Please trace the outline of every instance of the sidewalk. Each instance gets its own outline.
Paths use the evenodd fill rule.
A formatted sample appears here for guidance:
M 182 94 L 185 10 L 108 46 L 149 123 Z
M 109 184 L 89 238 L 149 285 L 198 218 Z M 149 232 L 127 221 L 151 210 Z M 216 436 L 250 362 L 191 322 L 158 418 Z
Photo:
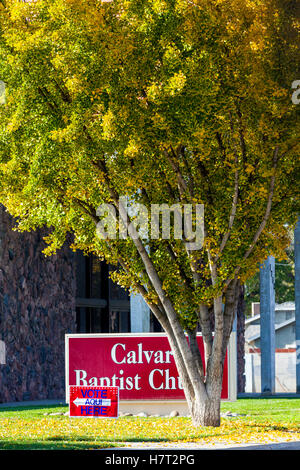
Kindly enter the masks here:
M 108 449 L 102 449 L 105 450 L 131 451 L 140 450 L 162 450 L 167 451 L 174 450 L 178 451 L 183 450 L 195 450 L 193 451 L 202 450 L 282 450 L 300 450 L 300 441 L 296 441 L 294 442 L 284 442 L 261 444 L 245 443 L 233 445 L 231 444 L 204 444 L 192 442 L 188 443 L 180 443 L 176 444 L 172 443 L 167 443 L 149 442 L 145 443 L 137 442 L 138 443 L 130 442 L 123 443 L 127 447 L 119 447 Z

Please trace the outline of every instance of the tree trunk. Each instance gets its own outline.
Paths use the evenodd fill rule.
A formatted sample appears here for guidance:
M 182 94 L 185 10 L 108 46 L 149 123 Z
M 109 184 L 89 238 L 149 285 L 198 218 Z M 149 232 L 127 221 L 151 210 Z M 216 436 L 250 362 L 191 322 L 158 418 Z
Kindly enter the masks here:
M 193 426 L 197 427 L 202 426 L 211 426 L 216 427 L 220 426 L 220 398 L 214 397 L 208 397 L 207 399 L 195 402 L 192 408 L 192 420 Z
M 191 414 L 193 426 L 211 426 L 216 427 L 220 426 L 220 407 L 221 401 L 222 379 L 222 374 L 219 375 L 214 377 L 209 383 L 205 384 L 205 389 L 200 391 L 200 395 L 196 393 L 194 400 L 192 401 L 187 400 Z
M 213 426 L 215 427 L 220 426 L 220 408 L 223 373 L 223 365 L 220 357 L 219 367 L 214 370 L 207 382 L 203 376 L 203 370 L 198 367 L 198 375 L 193 382 L 190 381 L 189 376 L 191 363 L 184 357 L 181 357 L 180 351 L 176 342 L 173 337 L 171 338 L 169 334 L 169 339 L 174 355 L 175 362 L 181 379 L 192 420 L 193 426 Z M 194 347 L 190 351 L 193 357 L 193 363 L 197 363 L 199 359 L 198 354 Z

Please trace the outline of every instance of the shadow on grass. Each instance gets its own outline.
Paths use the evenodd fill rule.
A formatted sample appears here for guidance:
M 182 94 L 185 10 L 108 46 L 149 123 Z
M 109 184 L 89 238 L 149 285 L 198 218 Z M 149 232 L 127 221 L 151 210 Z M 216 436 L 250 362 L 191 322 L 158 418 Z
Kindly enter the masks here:
M 247 427 L 252 428 L 261 428 L 263 433 L 264 430 L 265 432 L 272 431 L 278 431 L 291 433 L 291 432 L 295 433 L 295 432 L 300 434 L 300 428 L 299 426 L 297 430 L 295 429 L 290 429 L 289 427 L 282 425 L 271 425 L 260 423 L 255 423 L 251 424 L 247 424 Z
M 62 439 L 60 443 L 55 440 L 50 441 L 28 441 L 20 442 L 12 441 L 0 442 L 0 450 L 83 450 L 108 449 L 114 447 L 122 447 L 122 444 L 117 443 L 108 441 L 106 442 L 95 442 L 94 440 L 90 440 L 86 442 L 68 442 Z
M 86 435 L 74 436 L 63 435 L 57 436 L 52 436 L 45 438 L 45 442 L 56 442 L 73 443 L 96 442 L 100 444 L 109 442 L 112 444 L 121 444 L 125 442 L 136 443 L 140 442 L 167 443 L 178 442 L 187 440 L 192 441 L 197 441 L 202 439 L 211 437 L 216 438 L 223 435 L 222 433 L 214 434 L 210 434 L 209 433 L 200 436 L 196 435 L 183 436 L 179 438 L 158 437 L 152 436 L 148 437 L 144 436 L 128 436 L 111 438 L 105 437 L 95 437 Z
M 45 442 L 71 442 L 75 443 L 86 442 L 99 442 L 99 444 L 109 442 L 114 443 L 119 442 L 117 443 L 128 442 L 171 442 L 173 441 L 167 438 L 154 437 L 148 438 L 144 436 L 138 437 L 118 437 L 109 439 L 105 437 L 97 437 L 93 438 L 92 436 L 65 436 L 53 436 L 45 438 Z
M 191 441 L 197 441 L 206 438 L 211 438 L 224 437 L 224 433 L 220 432 L 221 433 L 204 433 L 200 435 L 186 435 L 171 437 L 140 436 L 135 436 L 131 437 L 129 436 L 119 437 L 121 438 L 116 437 L 116 441 L 120 442 L 147 442 L 168 443 L 186 441 L 186 440 Z
M 41 405 L 25 405 L 19 406 L 18 407 L 17 402 L 15 406 L 11 406 L 5 407 L 3 403 L 2 405 L 1 403 L 0 412 L 19 411 L 28 411 L 40 409 L 42 411 L 48 410 L 53 408 L 68 408 L 68 405 L 62 404 L 64 403 L 59 404 Z

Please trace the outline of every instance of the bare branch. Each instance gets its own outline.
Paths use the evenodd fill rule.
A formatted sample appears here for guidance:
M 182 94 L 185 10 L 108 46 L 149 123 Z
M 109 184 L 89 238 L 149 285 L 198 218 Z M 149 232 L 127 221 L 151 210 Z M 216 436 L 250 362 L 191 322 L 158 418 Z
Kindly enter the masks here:
M 278 154 L 279 148 L 276 146 L 273 157 L 273 172 L 270 183 L 269 192 L 266 209 L 263 219 L 259 227 L 254 236 L 253 240 L 250 245 L 243 257 L 243 260 L 246 260 L 251 254 L 261 234 L 265 227 L 270 215 L 271 211 L 272 203 L 274 192 L 275 183 L 276 175 L 276 170 L 278 159 Z M 237 276 L 241 268 L 240 266 L 237 266 L 234 273 L 234 278 Z M 228 285 L 231 279 L 227 279 L 226 285 Z
M 199 10 L 200 6 L 196 4 L 196 3 L 191 0 L 187 0 L 187 4 L 188 3 L 196 8 L 198 8 Z
M 244 256 L 244 260 L 246 260 L 252 252 L 261 234 L 265 227 L 271 212 L 272 202 L 274 191 L 276 174 L 275 171 L 277 166 L 278 152 L 278 145 L 275 149 L 274 153 L 273 162 L 273 174 L 271 178 L 269 193 L 267 205 L 266 209 L 265 214 L 261 223 L 248 250 L 247 251 Z
M 174 158 L 171 157 L 167 149 L 164 149 L 164 153 L 173 170 L 176 174 L 177 178 L 177 182 L 180 195 L 182 198 L 184 195 L 184 193 L 188 192 L 188 187 L 180 171 L 179 166 L 176 161 L 176 155 L 173 149 L 171 148 Z
M 244 131 L 242 121 L 242 114 L 238 103 L 236 103 L 236 106 L 239 123 L 238 129 L 240 138 L 240 145 L 244 162 L 246 161 L 246 145 L 244 135 Z
M 183 145 L 180 145 L 176 150 L 176 154 L 179 155 L 179 153 L 182 157 L 183 162 L 188 175 L 188 183 L 189 191 L 191 198 L 194 196 L 194 180 L 193 175 L 190 168 L 188 161 L 185 154 L 185 149 Z
M 215 322 L 214 327 L 214 334 L 212 348 L 212 352 L 207 362 L 206 382 L 209 387 L 211 379 L 213 382 L 213 378 L 215 374 L 221 375 L 222 369 L 222 354 L 223 340 L 224 324 L 224 320 L 222 304 L 222 296 L 219 296 L 214 299 L 214 318 Z
M 217 131 L 216 136 L 217 140 L 221 153 L 224 159 L 226 156 L 226 150 L 224 145 L 223 142 L 221 134 L 218 132 Z
M 77 199 L 79 198 L 73 197 L 73 201 L 79 206 L 80 206 L 84 213 L 90 217 L 91 217 L 95 224 L 96 224 L 96 226 L 99 221 L 98 217 L 96 216 L 96 212 L 94 209 L 94 208 L 84 201 Z
M 217 282 L 217 268 L 216 264 L 212 258 L 210 250 L 207 248 L 206 250 L 208 258 L 209 266 L 210 268 L 212 285 L 215 286 Z M 206 230 L 204 230 L 204 235 L 206 238 Z
M 204 162 L 202 162 L 198 160 L 197 162 L 197 166 L 200 172 L 200 174 L 203 179 L 207 183 L 206 192 L 209 204 L 212 205 L 214 204 L 214 200 L 211 189 L 212 186 L 210 181 L 208 172 L 203 163 Z M 195 152 L 195 155 L 197 155 L 197 152 Z
M 169 242 L 166 243 L 166 248 L 168 253 L 172 260 L 173 261 L 175 262 L 177 267 L 178 267 L 180 275 L 187 287 L 192 291 L 193 291 L 193 287 L 191 281 L 191 280 L 186 274 L 179 262 L 178 257 L 174 251 L 173 248 Z
M 298 146 L 299 146 L 299 139 L 297 139 L 295 143 L 291 145 L 288 149 L 279 156 L 278 160 L 279 160 L 283 157 L 293 149 Z
M 204 343 L 205 351 L 205 360 L 206 364 L 210 357 L 212 352 L 212 349 L 213 339 L 211 321 L 209 309 L 208 309 L 207 305 L 201 304 L 200 303 L 199 312 L 199 321 L 201 328 L 202 335 Z
M 237 153 L 236 151 L 234 152 L 235 158 L 235 176 L 234 191 L 231 211 L 229 219 L 228 227 L 227 231 L 224 235 L 218 252 L 213 262 L 215 264 L 219 258 L 224 249 L 229 238 L 234 221 L 236 213 L 238 199 L 239 193 L 239 180 L 238 159 Z
M 228 342 L 232 329 L 234 319 L 236 312 L 238 299 L 240 292 L 240 282 L 238 279 L 234 279 L 229 285 L 226 291 L 225 295 L 224 318 L 223 344 L 222 351 L 222 358 L 224 361 L 227 348 Z
M 194 357 L 196 360 L 197 366 L 199 371 L 199 375 L 204 383 L 205 378 L 204 369 L 202 358 L 200 353 L 199 348 L 197 341 L 197 330 L 195 329 L 192 331 L 188 331 L 188 336 L 189 340 L 190 348 Z

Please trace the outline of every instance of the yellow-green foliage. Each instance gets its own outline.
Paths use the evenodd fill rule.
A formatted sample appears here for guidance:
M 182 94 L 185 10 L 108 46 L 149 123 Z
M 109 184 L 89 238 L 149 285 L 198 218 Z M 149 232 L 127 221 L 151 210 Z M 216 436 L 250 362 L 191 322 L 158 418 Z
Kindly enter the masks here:
M 183 245 L 177 241 L 170 240 L 177 260 L 172 259 L 164 241 L 149 242 L 150 255 L 168 294 L 182 319 L 193 325 L 195 306 L 202 302 L 209 304 L 213 298 L 237 272 L 242 281 L 253 274 L 259 263 L 269 254 L 281 257 L 288 242 L 287 225 L 294 226 L 299 205 L 299 108 L 291 103 L 291 86 L 299 57 L 299 21 L 294 11 L 286 11 L 274 0 L 198 0 L 152 0 L 103 2 L 95 0 L 40 0 L 33 2 L 6 1 L 0 4 L 0 77 L 6 84 L 6 104 L 0 107 L 0 200 L 20 222 L 20 229 L 25 230 L 45 225 L 51 227 L 48 254 L 60 247 L 69 231 L 75 234 L 74 247 L 96 252 L 115 265 L 121 258 L 127 262 L 127 274 L 120 273 L 119 282 L 128 287 L 142 280 L 149 290 L 149 300 L 156 298 L 131 240 L 105 242 L 97 240 L 93 218 L 100 203 L 112 201 L 107 186 L 107 178 L 118 193 L 144 203 L 204 203 L 206 235 L 204 248 L 193 253 L 203 282 L 194 287 L 190 261 Z M 245 256 L 266 213 L 272 179 L 275 174 L 275 184 L 271 211 L 265 226 L 249 256 Z M 224 250 L 219 248 L 228 229 L 237 178 L 238 194 L 234 221 Z M 217 288 L 208 288 L 209 269 L 208 254 L 217 261 Z M 178 174 L 186 183 L 184 191 L 179 191 Z M 97 167 L 97 162 L 105 163 L 107 174 Z

